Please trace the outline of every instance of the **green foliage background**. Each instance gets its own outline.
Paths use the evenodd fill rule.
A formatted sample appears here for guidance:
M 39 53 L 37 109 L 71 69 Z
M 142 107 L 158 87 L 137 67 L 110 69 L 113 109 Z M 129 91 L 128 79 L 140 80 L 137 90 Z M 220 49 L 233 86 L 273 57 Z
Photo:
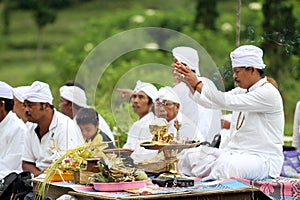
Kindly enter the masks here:
M 16 10 L 11 14 L 10 35 L 1 36 L 0 43 L 0 80 L 5 81 L 13 86 L 28 85 L 35 80 L 40 80 L 50 84 L 54 98 L 55 107 L 58 108 L 59 98 L 59 87 L 69 80 L 74 80 L 79 67 L 86 57 L 99 43 L 116 34 L 130 29 L 142 27 L 159 27 L 168 28 L 186 34 L 201 44 L 211 56 L 221 72 L 226 90 L 233 87 L 232 77 L 229 54 L 235 47 L 235 29 L 236 23 L 237 1 L 229 0 L 216 2 L 219 15 L 215 25 L 215 30 L 209 30 L 201 24 L 194 26 L 194 18 L 196 14 L 196 0 L 168 0 L 164 1 L 154 0 L 147 0 L 143 1 L 135 0 L 126 1 L 122 0 L 107 1 L 103 0 L 92 0 L 85 2 L 73 3 L 71 7 L 59 11 L 55 23 L 44 27 L 43 34 L 44 43 L 43 58 L 41 65 L 37 66 L 36 55 L 36 47 L 38 30 L 35 26 L 30 11 Z M 146 63 L 160 63 L 166 65 L 171 65 L 172 57 L 168 52 L 147 50 L 143 49 L 129 53 L 117 59 L 105 72 L 98 85 L 95 107 L 109 123 L 112 128 L 116 123 L 112 113 L 111 102 L 113 90 L 118 80 L 133 67 Z M 286 120 L 285 135 L 292 135 L 293 114 L 296 103 L 300 99 L 299 78 L 299 60 L 297 56 L 290 55 L 290 61 L 286 64 L 289 69 L 284 76 L 283 82 L 278 83 L 283 94 Z M 264 39 L 262 26 L 263 18 L 262 10 L 251 9 L 249 5 L 258 1 L 243 1 L 241 12 L 241 44 L 252 44 L 260 46 Z M 300 3 L 295 0 L 291 0 L 287 2 L 295 3 L 294 14 L 297 20 L 296 26 L 299 31 L 300 23 Z M 127 102 L 120 102 L 120 106 L 114 109 L 121 113 L 131 108 Z M 124 118 L 124 124 L 130 125 L 135 119 L 135 115 L 130 111 L 131 119 Z M 268 68 L 273 58 L 264 57 Z M 133 77 L 141 79 L 149 73 L 145 71 L 140 77 Z M 108 51 L 112 51 L 116 48 L 122 48 L 122 46 L 111 47 Z M 137 81 L 133 79 L 128 81 L 134 86 Z M 153 71 L 153 76 L 159 76 L 159 72 Z M 119 131 L 126 132 L 126 125 Z M 122 135 L 122 144 L 127 137 Z M 139 23 L 136 19 L 142 19 Z

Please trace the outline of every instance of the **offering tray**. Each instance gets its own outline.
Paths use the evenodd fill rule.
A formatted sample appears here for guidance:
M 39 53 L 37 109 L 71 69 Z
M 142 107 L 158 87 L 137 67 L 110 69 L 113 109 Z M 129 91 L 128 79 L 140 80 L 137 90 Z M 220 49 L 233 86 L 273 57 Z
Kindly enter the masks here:
M 145 187 L 147 184 L 148 180 L 141 180 L 143 181 L 139 181 L 123 182 L 111 182 L 105 183 L 97 182 L 93 182 L 93 186 L 96 191 L 114 192 L 118 191 L 122 191 L 128 189 L 137 189 Z
M 160 175 L 159 174 L 159 178 L 164 178 L 169 177 L 173 178 L 174 176 L 177 177 L 181 177 L 181 175 L 178 171 L 178 160 L 177 155 L 178 151 L 189 148 L 192 148 L 197 146 L 200 145 L 200 141 L 192 141 L 184 143 L 167 143 L 155 141 L 147 141 L 149 142 L 144 142 L 140 144 L 140 146 L 150 150 L 162 150 L 164 154 L 165 158 L 167 172 Z
M 196 147 L 196 146 L 200 145 L 200 141 L 198 141 L 191 143 L 169 143 L 155 142 L 152 141 L 148 142 L 144 142 L 140 144 L 140 146 L 146 148 L 144 149 L 155 150 L 161 150 L 162 148 L 167 149 L 181 150 L 183 149 Z
M 168 145 L 170 144 L 166 143 L 158 142 L 149 141 L 151 142 L 146 141 L 148 142 L 144 142 L 140 144 L 140 146 L 146 148 L 144 149 L 155 150 L 159 150 L 167 146 Z

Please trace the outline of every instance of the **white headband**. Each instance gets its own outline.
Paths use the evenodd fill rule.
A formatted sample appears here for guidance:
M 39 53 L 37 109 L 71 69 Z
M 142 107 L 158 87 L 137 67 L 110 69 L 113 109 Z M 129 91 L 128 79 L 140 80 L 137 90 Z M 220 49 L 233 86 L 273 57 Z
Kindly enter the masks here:
M 1 81 L 0 82 L 0 97 L 8 99 L 13 99 L 13 94 L 12 87 L 6 83 Z
M 252 45 L 244 45 L 237 48 L 232 52 L 230 53 L 230 57 L 232 62 L 232 66 L 233 68 L 235 67 L 252 66 L 259 69 L 264 69 L 266 65 L 264 63 L 262 57 L 263 57 L 263 53 L 262 49 Z
M 160 88 L 158 92 L 158 97 L 159 99 L 171 101 L 175 103 L 181 104 L 180 100 L 178 96 L 172 88 L 168 86 L 167 86 Z
M 136 84 L 136 86 L 134 90 L 134 94 L 135 93 L 142 91 L 154 101 L 157 97 L 157 88 L 153 85 L 149 83 L 143 82 L 139 80 L 138 80 Z
M 18 86 L 20 87 L 13 88 L 13 94 L 17 100 L 18 98 L 18 100 L 23 103 L 25 99 L 27 91 L 28 92 L 30 88 L 30 86 Z
M 25 95 L 25 99 L 23 100 L 27 100 L 31 102 L 39 102 L 46 103 L 46 102 L 52 105 L 53 105 L 52 102 L 53 99 L 49 85 L 43 82 L 38 81 L 34 81 L 28 90 Z
M 87 105 L 87 100 L 86 96 L 85 91 L 80 88 L 76 86 L 62 86 L 60 89 L 60 96 L 69 101 L 70 101 L 79 106 L 82 107 L 86 108 L 90 106 Z
M 190 47 L 179 46 L 181 47 L 177 47 L 172 50 L 172 53 L 175 59 L 176 58 L 180 63 L 184 63 L 185 64 L 193 70 L 194 70 L 197 75 L 200 76 L 199 65 L 199 59 L 198 52 L 194 49 Z

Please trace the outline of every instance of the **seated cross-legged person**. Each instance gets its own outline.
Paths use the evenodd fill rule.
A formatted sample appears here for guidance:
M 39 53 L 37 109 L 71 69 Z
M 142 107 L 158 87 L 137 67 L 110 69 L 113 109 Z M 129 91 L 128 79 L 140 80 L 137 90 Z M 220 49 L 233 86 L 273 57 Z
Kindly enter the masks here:
M 263 51 L 258 47 L 251 45 L 243 45 L 231 52 L 230 57 L 232 62 L 233 76 L 237 87 L 230 91 L 226 92 L 219 91 L 212 82 L 204 79 L 198 79 L 191 69 L 178 63 L 173 66 L 176 73 L 182 74 L 186 82 L 190 85 L 190 89 L 196 102 L 204 106 L 232 111 L 230 135 L 230 139 L 227 145 L 222 149 L 213 148 L 205 146 L 202 146 L 188 150 L 179 158 L 178 167 L 181 172 L 188 175 L 204 178 L 204 180 L 217 179 L 224 179 L 234 177 L 249 179 L 261 179 L 269 177 L 275 178 L 279 176 L 282 169 L 284 158 L 283 153 L 284 119 L 283 102 L 280 93 L 272 81 L 265 76 L 264 71 L 265 65 L 263 61 Z
M 23 159 L 22 166 L 24 171 L 29 171 L 36 177 L 43 173 L 45 169 L 49 167 L 56 159 L 65 154 L 67 150 L 83 144 L 84 143 L 82 135 L 78 130 L 73 120 L 56 110 L 55 109 L 52 103 L 53 98 L 48 84 L 37 81 L 36 80 L 30 87 L 25 96 L 24 104 L 25 106 L 25 115 L 28 121 L 29 121 L 35 124 L 30 127 L 25 135 L 25 146 L 22 161 Z

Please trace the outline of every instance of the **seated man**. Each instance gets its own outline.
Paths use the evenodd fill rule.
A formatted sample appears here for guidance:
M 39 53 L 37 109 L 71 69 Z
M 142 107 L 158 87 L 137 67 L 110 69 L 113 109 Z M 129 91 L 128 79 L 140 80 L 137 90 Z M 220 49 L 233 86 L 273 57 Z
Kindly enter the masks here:
M 205 146 L 189 149 L 179 158 L 178 167 L 181 172 L 187 175 L 196 176 L 204 179 L 202 180 L 223 179 L 234 177 L 249 179 L 261 179 L 269 177 L 275 178 L 279 176 L 282 169 L 284 158 L 283 154 L 284 118 L 283 103 L 281 95 L 277 88 L 269 81 L 264 72 L 265 65 L 263 61 L 263 50 L 253 45 L 244 45 L 237 48 L 229 54 L 232 62 L 233 76 L 237 87 L 230 91 L 226 92 L 219 91 L 212 82 L 204 79 L 199 80 L 189 67 L 177 64 L 173 66 L 175 71 L 183 76 L 185 80 L 189 85 L 195 101 L 204 106 L 212 107 L 216 109 L 224 109 L 232 111 L 230 139 L 227 145 L 222 149 L 213 148 Z
M 180 132 L 180 137 L 184 140 L 190 140 L 197 139 L 203 142 L 205 141 L 204 137 L 198 128 L 196 124 L 194 124 L 191 120 L 181 113 L 180 108 L 180 100 L 179 98 L 172 88 L 168 86 L 159 89 L 158 93 L 158 97 L 155 102 L 155 114 L 157 117 L 164 118 L 168 121 L 169 125 L 168 128 L 168 132 L 174 134 L 174 138 L 176 137 L 177 133 L 177 131 L 174 125 L 175 121 L 177 120 L 181 125 L 181 126 L 178 131 Z
M 59 107 L 62 113 L 68 116 L 76 121 L 75 119 L 78 112 L 81 108 L 88 108 L 86 95 L 85 92 L 85 88 L 80 84 L 76 82 L 72 83 L 68 83 L 60 88 L 60 102 Z M 114 137 L 112 131 L 111 131 L 109 126 L 102 116 L 98 113 L 99 125 L 99 129 L 104 133 L 110 138 L 110 140 L 114 142 Z
M 148 150 L 140 146 L 140 142 L 151 141 L 153 136 L 150 132 L 149 128 L 149 124 L 154 120 L 155 116 L 153 112 L 152 113 L 153 103 L 154 99 L 156 99 L 157 91 L 156 87 L 149 83 L 138 81 L 137 82 L 136 86 L 130 98 L 130 102 L 132 107 L 134 111 L 138 116 L 139 120 L 133 123 L 133 124 L 130 128 L 128 133 L 127 140 L 123 148 L 127 148 L 135 151 L 131 154 L 131 158 L 136 162 L 141 162 L 147 159 L 148 160 L 152 159 L 158 152 L 154 150 Z
M 33 82 L 25 96 L 24 106 L 25 104 L 25 115 L 28 121 L 35 123 L 30 127 L 25 135 L 25 146 L 22 161 L 23 159 L 22 166 L 24 171 L 29 171 L 36 177 L 44 172 L 45 169 L 50 166 L 52 162 L 67 152 L 66 151 L 82 144 L 84 143 L 82 135 L 78 130 L 73 120 L 59 112 L 55 110 L 52 101 L 53 98 L 48 84 L 37 81 Z
M 1 147 L 0 156 L 0 179 L 5 177 L 7 175 L 12 172 L 16 172 L 18 173 L 22 171 L 22 154 L 24 147 L 24 138 L 26 134 L 26 127 L 24 123 L 17 116 L 12 110 L 14 105 L 12 87 L 5 83 L 0 81 L 0 143 Z
M 98 128 L 99 126 L 99 121 L 98 114 L 94 109 L 90 108 L 83 108 L 81 109 L 80 109 L 76 116 L 76 121 L 84 137 L 85 141 L 86 142 L 90 142 L 90 141 L 96 144 L 97 143 L 107 142 L 108 144 L 108 148 L 115 148 L 115 147 L 113 143 L 109 137 L 102 131 Z
M 13 112 L 15 112 L 18 117 L 22 119 L 22 120 L 26 125 L 28 127 L 33 123 L 29 122 L 28 121 L 25 115 L 25 108 L 23 102 L 24 104 L 24 98 L 26 93 L 30 87 L 31 86 L 21 86 L 13 88 L 13 93 L 14 105 Z
M 221 118 L 222 114 L 221 110 L 206 108 L 201 105 L 196 103 L 191 97 L 191 93 L 187 85 L 181 75 L 175 73 L 176 82 L 173 88 L 175 92 L 178 96 L 181 102 L 181 112 L 187 117 L 196 125 L 203 135 L 205 140 L 210 143 L 213 141 L 214 137 L 220 133 L 221 129 Z M 194 49 L 190 47 L 180 46 L 172 49 L 172 53 L 174 58 L 173 65 L 181 63 L 186 66 L 191 68 L 191 69 L 198 79 L 200 78 L 199 63 L 199 59 L 198 52 Z

